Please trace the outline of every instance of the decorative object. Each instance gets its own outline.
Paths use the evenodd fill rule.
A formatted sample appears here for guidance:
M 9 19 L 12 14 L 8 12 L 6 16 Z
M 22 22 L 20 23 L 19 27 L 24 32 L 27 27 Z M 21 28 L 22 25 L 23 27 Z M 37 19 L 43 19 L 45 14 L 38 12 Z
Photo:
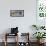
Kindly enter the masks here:
M 11 28 L 11 34 L 19 33 L 18 32 L 18 27 L 14 28 Z
M 24 10 L 10 10 L 10 16 L 13 17 L 24 17 Z

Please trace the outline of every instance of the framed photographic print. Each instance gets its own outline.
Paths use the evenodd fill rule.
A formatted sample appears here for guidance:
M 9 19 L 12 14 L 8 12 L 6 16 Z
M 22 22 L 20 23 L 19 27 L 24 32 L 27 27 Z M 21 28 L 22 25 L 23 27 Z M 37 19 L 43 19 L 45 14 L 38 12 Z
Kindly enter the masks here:
M 10 16 L 13 17 L 24 17 L 24 10 L 10 10 Z

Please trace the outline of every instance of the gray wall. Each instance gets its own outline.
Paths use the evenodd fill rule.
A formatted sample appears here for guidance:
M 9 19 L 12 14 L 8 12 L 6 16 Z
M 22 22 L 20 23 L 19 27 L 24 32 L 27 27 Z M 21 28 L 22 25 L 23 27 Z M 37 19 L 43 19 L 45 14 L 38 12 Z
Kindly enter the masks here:
M 36 24 L 36 0 L 0 0 L 0 34 L 2 34 L 6 32 L 9 32 L 9 30 L 6 30 L 12 27 L 17 27 L 15 26 L 19 27 L 19 32 L 30 32 L 30 36 L 32 36 L 32 32 L 33 32 L 30 26 L 33 24 Z M 24 10 L 24 17 L 10 17 L 10 10 Z

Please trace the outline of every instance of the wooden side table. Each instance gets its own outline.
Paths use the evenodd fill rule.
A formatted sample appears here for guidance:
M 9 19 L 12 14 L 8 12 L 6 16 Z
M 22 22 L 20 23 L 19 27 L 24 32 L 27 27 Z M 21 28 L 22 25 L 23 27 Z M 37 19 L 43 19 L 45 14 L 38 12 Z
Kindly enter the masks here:
M 7 46 L 8 42 L 7 44 L 7 39 L 8 37 L 6 36 L 16 36 L 17 39 L 14 40 L 17 40 L 17 41 L 15 46 L 18 46 L 18 37 L 18 33 L 13 34 L 7 33 L 5 35 L 5 46 Z

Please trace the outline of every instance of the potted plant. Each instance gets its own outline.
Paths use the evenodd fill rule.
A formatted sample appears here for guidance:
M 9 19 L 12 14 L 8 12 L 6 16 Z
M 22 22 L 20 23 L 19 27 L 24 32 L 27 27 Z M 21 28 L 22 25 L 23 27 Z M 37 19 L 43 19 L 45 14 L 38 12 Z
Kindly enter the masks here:
M 33 34 L 37 39 L 38 43 L 40 43 L 40 41 L 42 38 L 46 38 L 43 36 L 46 36 L 45 34 L 46 34 L 45 32 L 36 32 Z

